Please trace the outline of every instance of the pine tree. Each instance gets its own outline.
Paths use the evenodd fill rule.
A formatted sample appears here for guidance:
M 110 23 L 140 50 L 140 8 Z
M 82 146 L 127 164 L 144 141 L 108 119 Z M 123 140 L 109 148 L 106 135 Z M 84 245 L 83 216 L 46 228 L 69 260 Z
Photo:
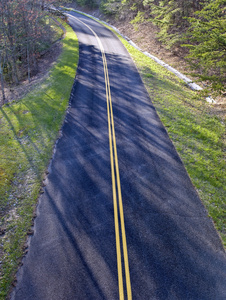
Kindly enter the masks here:
M 188 19 L 190 24 L 186 37 L 190 43 L 183 45 L 190 49 L 190 53 L 188 57 L 194 69 L 198 69 L 202 74 L 198 76 L 203 80 L 209 80 L 213 89 L 220 91 L 222 91 L 226 82 L 225 73 L 226 75 L 226 21 L 225 17 L 226 7 L 225 8 L 226 0 L 211 0 L 206 4 L 202 10 L 196 12 L 194 16 Z

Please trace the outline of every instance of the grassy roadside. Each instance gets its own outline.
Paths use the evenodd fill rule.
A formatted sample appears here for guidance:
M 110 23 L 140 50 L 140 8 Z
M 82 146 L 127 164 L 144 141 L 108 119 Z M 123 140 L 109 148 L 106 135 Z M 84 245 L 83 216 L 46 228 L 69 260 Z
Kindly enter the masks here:
M 212 114 L 211 107 L 198 93 L 191 90 L 177 77 L 133 47 L 116 33 L 132 57 L 140 73 L 147 90 L 153 103 L 159 115 L 185 166 L 190 177 L 200 196 L 222 239 L 224 245 L 226 248 L 226 224 L 225 220 L 226 212 L 225 194 L 226 190 L 226 184 L 225 141 L 225 124 L 216 116 Z
M 32 224 L 33 215 L 43 178 L 50 159 L 52 155 L 53 146 L 58 136 L 61 125 L 63 121 L 75 75 L 78 59 L 78 43 L 76 35 L 68 25 L 64 24 L 67 31 L 66 35 L 62 42 L 63 46 L 62 52 L 57 62 L 50 71 L 49 76 L 24 98 L 16 102 L 0 107 L 0 218 L 0 295 L 0 299 L 5 299 L 11 287 L 17 267 L 24 250 L 24 243 Z
M 208 104 L 200 94 L 189 89 L 183 81 L 148 57 L 133 47 L 110 27 L 99 21 L 101 23 L 115 33 L 127 49 L 134 61 L 136 65 L 152 101 L 153 102 L 161 120 L 166 128 L 170 137 L 174 144 L 185 166 L 190 177 L 200 196 L 222 239 L 223 244 L 226 248 L 226 224 L 225 220 L 226 212 L 225 194 L 226 190 L 226 176 L 225 149 L 226 145 L 225 134 L 225 123 L 211 112 L 211 104 Z

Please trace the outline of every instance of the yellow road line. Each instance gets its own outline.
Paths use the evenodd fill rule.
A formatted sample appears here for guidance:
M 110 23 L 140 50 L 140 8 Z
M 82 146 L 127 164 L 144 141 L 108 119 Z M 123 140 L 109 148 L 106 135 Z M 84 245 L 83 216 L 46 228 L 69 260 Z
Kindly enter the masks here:
M 102 58 L 103 62 L 105 79 L 106 94 L 107 106 L 108 122 L 109 140 L 110 152 L 111 170 L 112 182 L 113 194 L 114 216 L 115 225 L 116 247 L 117 262 L 118 274 L 119 296 L 119 300 L 124 300 L 124 290 L 123 285 L 122 266 L 121 254 L 120 239 L 119 226 L 118 207 L 119 202 L 119 209 L 121 229 L 123 250 L 124 261 L 126 281 L 127 295 L 127 300 L 132 300 L 132 296 L 129 266 L 127 246 L 126 237 L 124 217 L 120 179 L 118 161 L 117 149 L 115 132 L 114 123 L 112 101 L 111 97 L 110 84 L 107 63 L 106 57 L 103 46 L 97 34 L 93 30 L 92 28 L 74 16 L 70 15 L 72 17 L 76 19 L 84 25 L 93 33 L 97 40 L 102 54 Z M 117 181 L 118 195 L 118 201 L 117 203 L 116 183 Z M 115 169 L 116 171 L 116 181 L 115 178 Z
M 111 125 L 110 113 L 109 104 L 109 93 L 110 95 L 109 85 L 106 84 L 107 80 L 106 71 L 107 66 L 106 65 L 105 60 L 103 56 L 103 51 L 102 53 L 102 57 L 104 66 L 105 82 L 106 89 L 107 107 L 108 120 L 109 140 L 110 151 L 111 167 L 112 180 L 113 196 L 114 216 L 115 226 L 116 246 L 117 261 L 118 275 L 119 294 L 119 298 L 120 300 L 124 300 L 124 295 L 123 282 L 122 271 L 121 254 L 120 241 L 118 215 L 117 199 L 116 190 L 115 176 L 113 152 L 112 141 L 111 136 L 112 138 Z
M 113 139 L 114 151 L 115 159 L 115 163 L 117 182 L 118 192 L 119 208 L 120 214 L 121 228 L 122 234 L 123 252 L 124 256 L 125 272 L 126 277 L 127 295 L 127 299 L 130 300 L 132 299 L 131 283 L 130 278 L 129 268 L 128 255 L 126 237 L 125 229 L 124 216 L 122 199 L 121 188 L 120 177 L 119 172 L 118 159 L 116 141 L 115 131 L 113 113 L 112 103 L 110 89 L 110 85 L 107 66 L 107 60 L 106 63 L 106 70 L 107 78 L 109 89 L 109 98 L 111 117 L 112 131 Z M 105 59 L 106 61 L 106 56 Z

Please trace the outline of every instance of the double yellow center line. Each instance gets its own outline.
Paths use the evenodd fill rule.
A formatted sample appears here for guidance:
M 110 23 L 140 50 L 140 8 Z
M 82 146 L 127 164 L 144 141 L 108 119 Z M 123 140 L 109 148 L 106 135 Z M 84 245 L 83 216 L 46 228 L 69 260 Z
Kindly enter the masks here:
M 122 267 L 121 243 L 120 240 L 120 229 L 119 222 L 121 226 L 122 247 L 123 249 L 124 263 L 126 284 L 127 296 L 127 300 L 132 300 L 132 296 L 130 276 L 129 267 L 127 246 L 125 228 L 123 207 L 121 189 L 118 160 L 116 141 L 114 123 L 112 103 L 107 63 L 105 52 L 102 44 L 99 38 L 95 32 L 86 24 L 74 16 L 72 17 L 76 19 L 89 29 L 93 33 L 97 40 L 101 51 L 104 69 L 106 93 L 107 107 L 108 121 L 109 141 L 110 151 L 111 171 L 112 181 L 113 197 L 114 213 L 115 229 L 116 243 L 117 263 L 118 275 L 119 297 L 120 300 L 124 300 L 123 274 Z M 120 216 L 120 222 L 119 219 L 118 213 Z

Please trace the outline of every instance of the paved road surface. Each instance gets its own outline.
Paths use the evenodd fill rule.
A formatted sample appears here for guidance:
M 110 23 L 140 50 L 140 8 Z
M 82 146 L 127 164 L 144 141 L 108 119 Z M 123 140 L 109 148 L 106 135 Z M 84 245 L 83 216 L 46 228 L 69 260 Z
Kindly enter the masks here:
M 70 23 L 78 35 L 80 46 L 80 58 L 76 78 L 71 97 L 71 105 L 62 130 L 62 136 L 58 142 L 44 193 L 40 199 L 34 233 L 23 265 L 18 272 L 18 283 L 10 299 L 23 300 L 60 300 L 137 299 L 141 300 L 152 299 L 160 300 L 173 299 L 221 300 L 226 299 L 226 261 L 220 240 L 163 126 L 160 121 L 129 55 L 118 39 L 108 30 L 96 22 L 76 13 L 71 13 Z

